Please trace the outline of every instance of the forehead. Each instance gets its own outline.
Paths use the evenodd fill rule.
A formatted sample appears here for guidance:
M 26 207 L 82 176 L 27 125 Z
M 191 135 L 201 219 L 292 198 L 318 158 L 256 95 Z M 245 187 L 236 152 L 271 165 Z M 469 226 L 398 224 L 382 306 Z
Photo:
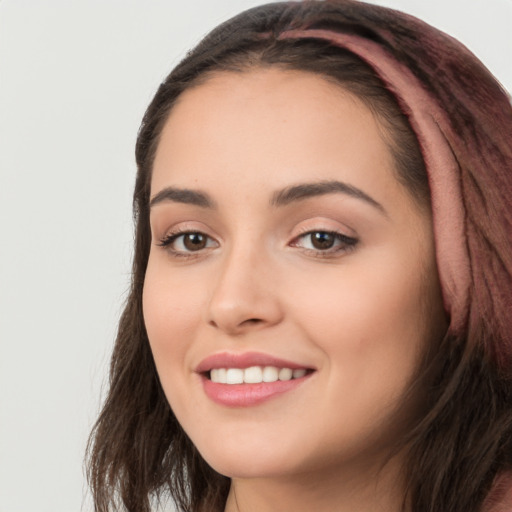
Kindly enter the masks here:
M 394 175 L 394 162 L 385 140 L 382 128 L 368 107 L 354 95 L 320 76 L 311 73 L 270 68 L 252 70 L 238 73 L 222 72 L 212 76 L 202 83 L 185 91 L 174 106 L 163 129 L 154 162 L 152 185 L 152 194 L 170 184 L 189 186 L 213 186 L 221 180 L 245 180 L 248 186 L 260 186 L 262 181 L 277 188 L 287 186 L 295 180 L 342 179 L 360 187 L 370 186 L 385 194 L 387 189 L 401 187 Z

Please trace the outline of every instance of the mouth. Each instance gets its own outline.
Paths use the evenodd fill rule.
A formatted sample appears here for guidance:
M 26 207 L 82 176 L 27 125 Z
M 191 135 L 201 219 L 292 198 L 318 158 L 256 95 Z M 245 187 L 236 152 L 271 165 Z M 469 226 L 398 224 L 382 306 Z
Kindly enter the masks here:
M 245 407 L 257 405 L 270 399 L 297 388 L 307 381 L 317 369 L 296 363 L 275 358 L 266 354 L 254 353 L 233 354 L 229 353 L 221 353 L 209 357 L 202 361 L 196 370 L 201 377 L 205 393 L 210 399 L 218 404 L 230 407 Z
M 215 368 L 203 374 L 206 378 L 215 383 L 232 385 L 241 384 L 248 384 L 271 383 L 279 381 L 289 381 L 295 379 L 299 379 L 314 371 L 312 369 L 304 368 L 300 368 L 294 369 L 286 367 L 268 366 L 253 366 L 246 368 Z

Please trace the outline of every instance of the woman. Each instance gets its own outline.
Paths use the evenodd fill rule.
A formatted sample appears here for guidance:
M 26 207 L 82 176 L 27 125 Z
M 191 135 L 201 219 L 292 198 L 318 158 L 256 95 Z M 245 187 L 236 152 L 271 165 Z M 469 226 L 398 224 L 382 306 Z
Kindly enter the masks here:
M 417 20 L 394 11 L 349 0 L 272 4 L 248 11 L 214 30 L 180 63 L 161 86 L 146 113 L 137 142 L 138 175 L 135 192 L 136 240 L 132 289 L 121 323 L 112 361 L 110 391 L 92 437 L 89 474 L 98 510 L 107 511 L 119 498 L 127 511 L 149 511 L 150 497 L 171 495 L 182 511 L 352 510 L 457 511 L 512 510 L 512 326 L 511 109 L 507 96 L 481 64 L 460 44 Z

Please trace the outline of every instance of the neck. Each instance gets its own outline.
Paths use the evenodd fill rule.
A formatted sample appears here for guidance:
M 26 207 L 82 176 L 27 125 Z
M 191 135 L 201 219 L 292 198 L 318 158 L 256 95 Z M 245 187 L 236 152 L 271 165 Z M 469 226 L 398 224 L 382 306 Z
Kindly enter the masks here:
M 233 478 L 226 505 L 225 512 L 276 512 L 284 510 L 294 510 L 294 512 L 309 512 L 313 510 L 321 512 L 401 512 L 404 492 L 398 460 L 390 460 L 380 471 L 358 470 L 352 466 L 349 470 L 336 469 L 322 472 L 317 471 L 306 474 L 275 478 Z

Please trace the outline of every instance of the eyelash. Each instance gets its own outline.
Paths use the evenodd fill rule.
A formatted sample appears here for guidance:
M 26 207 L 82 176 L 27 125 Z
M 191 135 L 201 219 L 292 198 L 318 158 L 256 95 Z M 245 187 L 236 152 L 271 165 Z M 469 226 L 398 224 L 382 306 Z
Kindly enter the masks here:
M 196 257 L 200 255 L 205 248 L 208 249 L 212 247 L 206 247 L 202 250 L 194 251 L 188 251 L 178 250 L 172 247 L 172 244 L 177 241 L 180 237 L 184 237 L 188 235 L 200 235 L 207 238 L 207 242 L 213 240 L 211 237 L 200 231 L 188 230 L 179 230 L 169 234 L 162 238 L 158 244 L 159 246 L 164 248 L 170 252 L 173 257 L 182 257 L 189 258 Z
M 307 253 L 322 258 L 332 257 L 342 253 L 346 253 L 351 251 L 355 248 L 359 241 L 357 238 L 351 237 L 335 231 L 316 229 L 318 230 L 310 230 L 299 235 L 289 244 L 293 247 L 300 247 L 298 241 L 316 234 L 328 235 L 334 237 L 334 243 L 339 245 L 323 250 L 315 248 L 301 248 Z M 194 251 L 189 251 L 177 250 L 171 246 L 181 237 L 188 235 L 200 235 L 207 238 L 207 242 L 213 240 L 211 237 L 200 231 L 188 230 L 172 232 L 163 238 L 157 245 L 166 249 L 170 252 L 173 257 L 180 257 L 191 258 L 199 256 L 205 249 L 210 249 L 213 247 L 207 247 Z
M 331 257 L 354 250 L 359 241 L 357 238 L 348 236 L 336 231 L 324 230 L 319 229 L 315 230 L 309 230 L 301 234 L 294 239 L 291 244 L 294 247 L 298 246 L 297 241 L 302 240 L 316 234 L 328 235 L 333 237 L 335 245 L 334 247 L 330 247 L 324 250 L 315 248 L 303 248 L 303 250 L 317 257 L 324 258 Z

